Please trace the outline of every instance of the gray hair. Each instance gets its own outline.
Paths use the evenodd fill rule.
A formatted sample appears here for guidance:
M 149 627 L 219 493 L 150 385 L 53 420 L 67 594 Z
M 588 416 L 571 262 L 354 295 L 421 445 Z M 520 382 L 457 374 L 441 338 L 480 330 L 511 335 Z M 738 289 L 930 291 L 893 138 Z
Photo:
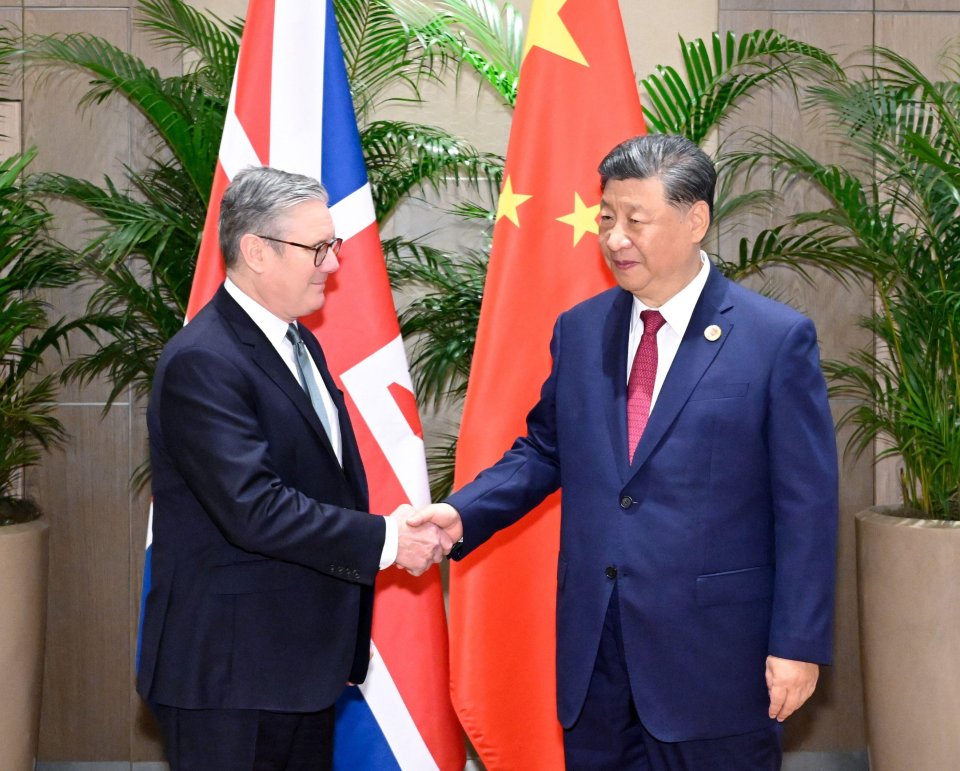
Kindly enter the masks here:
M 631 138 L 614 147 L 601 162 L 598 169 L 603 187 L 611 180 L 659 178 L 662 184 L 667 202 L 677 207 L 688 206 L 702 200 L 708 204 L 711 221 L 713 217 L 714 196 L 717 175 L 713 162 L 697 145 L 685 137 L 677 135 L 646 135 Z
M 248 233 L 278 235 L 270 231 L 277 218 L 290 208 L 302 203 L 313 201 L 328 202 L 328 195 L 323 185 L 314 178 L 269 167 L 246 167 L 236 174 L 222 196 L 219 220 L 219 241 L 226 268 L 234 268 L 239 258 L 241 237 Z M 280 246 L 269 242 L 275 250 Z

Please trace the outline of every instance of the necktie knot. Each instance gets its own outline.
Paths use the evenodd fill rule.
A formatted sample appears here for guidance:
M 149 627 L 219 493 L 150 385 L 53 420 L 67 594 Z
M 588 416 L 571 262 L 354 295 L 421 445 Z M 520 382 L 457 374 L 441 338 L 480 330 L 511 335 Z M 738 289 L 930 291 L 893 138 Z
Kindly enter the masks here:
M 644 310 L 639 314 L 644 325 L 643 334 L 642 336 L 655 335 L 665 323 L 665 319 L 658 310 Z
M 286 335 L 287 338 L 294 346 L 297 350 L 302 344 L 302 339 L 296 324 L 294 323 L 289 323 Z

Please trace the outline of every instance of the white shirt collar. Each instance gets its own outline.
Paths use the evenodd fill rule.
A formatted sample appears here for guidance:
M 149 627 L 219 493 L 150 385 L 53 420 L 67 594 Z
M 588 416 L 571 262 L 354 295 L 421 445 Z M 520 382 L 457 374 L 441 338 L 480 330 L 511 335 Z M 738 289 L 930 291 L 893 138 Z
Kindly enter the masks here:
M 227 292 L 251 318 L 275 347 L 279 347 L 285 339 L 289 323 L 275 315 L 244 292 L 229 278 L 225 279 L 224 286 Z
M 705 252 L 700 251 L 701 268 L 693 279 L 682 289 L 657 309 L 661 312 L 667 325 L 682 339 L 688 326 L 694 310 L 708 278 L 710 270 L 710 262 Z M 631 319 L 631 331 L 639 322 L 641 311 L 651 309 L 634 295 L 633 302 L 633 311 Z

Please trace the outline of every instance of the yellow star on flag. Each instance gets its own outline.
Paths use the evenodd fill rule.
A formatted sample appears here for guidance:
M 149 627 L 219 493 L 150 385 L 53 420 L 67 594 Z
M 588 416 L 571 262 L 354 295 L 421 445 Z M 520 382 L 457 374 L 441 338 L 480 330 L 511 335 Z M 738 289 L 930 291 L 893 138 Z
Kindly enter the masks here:
M 513 192 L 512 179 L 508 176 L 499 198 L 496 217 L 497 222 L 503 217 L 510 219 L 518 228 L 520 225 L 518 211 L 519 206 L 531 198 L 533 196 Z
M 558 14 L 567 0 L 534 0 L 523 54 L 524 59 L 533 46 L 537 46 L 545 50 L 584 66 L 589 66 L 573 37 Z
M 586 206 L 579 194 L 575 193 L 574 212 L 556 219 L 562 223 L 567 224 L 573 227 L 573 246 L 577 245 L 585 233 L 589 232 L 595 234 L 599 233 L 597 218 L 599 214 L 600 204 L 592 206 Z

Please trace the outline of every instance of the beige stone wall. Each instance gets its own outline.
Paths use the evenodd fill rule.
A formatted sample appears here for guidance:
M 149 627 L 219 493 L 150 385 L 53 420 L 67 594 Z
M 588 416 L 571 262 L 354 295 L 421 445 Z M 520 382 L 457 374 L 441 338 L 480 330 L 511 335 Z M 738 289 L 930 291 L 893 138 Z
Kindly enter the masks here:
M 101 414 L 108 386 L 102 382 L 64 390 L 59 411 L 74 440 L 27 476 L 26 486 L 48 510 L 52 522 L 51 591 L 40 760 L 158 760 L 160 744 L 133 690 L 134 645 L 147 508 L 146 497 L 129 492 L 127 479 L 146 454 L 142 407 L 122 397 L 107 414 Z M 950 0 L 620 0 L 636 72 L 642 77 L 657 64 L 680 64 L 677 34 L 689 39 L 708 35 L 715 29 L 743 31 L 770 26 L 849 56 L 873 40 L 894 46 L 926 63 L 947 35 L 960 33 L 960 8 Z M 41 150 L 36 169 L 65 171 L 97 181 L 107 172 L 119 178 L 122 163 L 136 163 L 143 151 L 136 117 L 120 104 L 79 112 L 74 108 L 85 82 L 70 76 L 38 86 L 34 78 L 4 86 L 0 95 L 16 100 L 0 106 L 1 149 L 36 144 Z M 837 658 L 811 708 L 790 722 L 788 747 L 808 749 L 862 748 L 863 740 L 852 552 L 852 513 L 874 500 L 874 477 L 869 465 L 846 463 L 844 473 Z M 0 21 L 10 21 L 30 32 L 91 30 L 167 69 L 173 65 L 151 48 L 132 24 L 133 0 L 0 0 Z M 417 119 L 442 125 L 469 138 L 483 149 L 502 152 L 507 141 L 511 113 L 466 79 L 458 86 L 428 91 L 429 105 L 417 113 Z M 825 282 L 814 290 L 787 279 L 782 285 L 816 319 L 827 356 L 839 356 L 861 341 L 850 320 L 870 304 L 869 292 L 846 292 Z M 769 128 L 817 147 L 817 127 L 807 125 L 791 104 L 766 97 L 744 112 L 739 122 Z M 474 244 L 478 233 L 442 219 L 424 203 L 414 201 L 403 208 L 387 229 L 418 232 L 440 228 L 448 245 Z M 245 13 L 246 0 L 207 0 L 198 4 L 228 18 Z M 78 211 L 58 206 L 64 239 L 75 239 L 83 226 Z M 78 291 L 58 294 L 52 299 L 64 313 L 79 307 L 86 295 Z M 531 0 L 517 3 L 525 13 Z

